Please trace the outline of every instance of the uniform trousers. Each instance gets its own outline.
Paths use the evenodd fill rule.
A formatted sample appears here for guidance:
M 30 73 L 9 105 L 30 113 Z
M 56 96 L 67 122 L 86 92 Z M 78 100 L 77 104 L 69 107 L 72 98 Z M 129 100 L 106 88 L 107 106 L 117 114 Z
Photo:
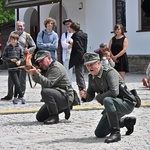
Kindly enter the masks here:
M 110 133 L 110 128 L 109 121 L 108 121 L 106 113 L 109 112 L 109 113 L 114 112 L 116 111 L 118 115 L 118 117 L 119 119 L 125 115 L 130 113 L 132 112 L 134 108 L 134 104 L 132 102 L 126 101 L 120 98 L 105 97 L 103 100 L 104 107 L 105 109 L 104 108 L 104 113 L 101 114 L 103 114 L 97 126 L 95 131 L 95 135 L 100 138 L 104 137 Z
M 75 70 L 76 80 L 79 90 L 81 89 L 85 89 L 86 87 L 84 76 L 84 66 L 82 65 L 75 65 Z
M 45 104 L 41 107 L 36 116 L 36 119 L 40 122 L 41 122 L 49 118 L 51 114 L 52 115 L 56 115 L 63 112 L 66 109 L 70 109 L 70 107 L 72 104 L 72 102 L 66 99 L 66 97 L 59 91 L 55 89 L 51 88 L 43 88 L 41 92 L 42 99 Z

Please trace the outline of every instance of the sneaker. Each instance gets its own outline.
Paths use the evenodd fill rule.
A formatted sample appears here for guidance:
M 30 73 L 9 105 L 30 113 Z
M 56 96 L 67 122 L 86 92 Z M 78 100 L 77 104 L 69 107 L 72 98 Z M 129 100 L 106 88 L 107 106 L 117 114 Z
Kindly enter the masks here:
M 3 101 L 12 100 L 12 98 L 7 96 L 4 97 L 0 99 Z
M 21 101 L 21 104 L 25 104 L 26 102 L 25 98 L 24 100 L 23 98 Z
M 18 104 L 18 101 L 15 97 L 12 102 L 14 103 L 12 104 Z

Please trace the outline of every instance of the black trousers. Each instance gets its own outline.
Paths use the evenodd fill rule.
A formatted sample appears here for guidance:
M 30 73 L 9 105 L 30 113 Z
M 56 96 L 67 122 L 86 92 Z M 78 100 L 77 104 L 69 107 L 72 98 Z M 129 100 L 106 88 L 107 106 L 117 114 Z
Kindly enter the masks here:
M 80 91 L 80 89 L 85 89 L 86 87 L 84 76 L 84 66 L 82 65 L 75 65 L 75 72 L 76 78 L 76 82 Z
M 12 81 L 15 86 L 14 98 L 15 97 L 19 96 L 17 97 L 21 98 L 23 97 L 23 96 L 21 88 L 20 80 L 20 76 L 21 74 L 20 70 L 12 70 L 8 72 L 10 73 L 9 74 Z
M 36 116 L 36 119 L 40 122 L 44 121 L 45 120 L 50 117 L 51 114 L 59 114 L 63 112 L 64 112 L 64 110 L 68 108 L 70 109 L 70 107 L 72 104 L 72 102 L 67 100 L 65 96 L 59 91 L 55 89 L 51 88 L 43 88 L 41 92 L 42 100 L 43 100 L 45 104 L 41 107 Z
M 24 70 L 20 70 L 21 72 L 21 74 L 19 78 L 20 80 L 22 93 L 23 95 L 24 96 L 26 88 L 26 71 Z M 14 91 L 14 84 L 9 74 L 8 75 L 8 92 L 7 96 L 11 98 L 13 97 Z

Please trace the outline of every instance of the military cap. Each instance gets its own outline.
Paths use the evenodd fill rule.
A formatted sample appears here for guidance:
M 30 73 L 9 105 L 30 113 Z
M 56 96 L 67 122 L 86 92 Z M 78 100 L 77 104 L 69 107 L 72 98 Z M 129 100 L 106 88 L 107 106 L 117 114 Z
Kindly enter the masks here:
M 64 26 L 67 22 L 72 22 L 72 20 L 70 19 L 65 19 L 63 22 Z
M 89 53 L 85 53 L 83 56 L 84 61 L 84 65 L 91 63 L 92 63 L 96 62 L 100 60 L 99 54 L 98 54 L 94 52 L 87 52 Z
M 36 53 L 35 58 L 35 62 L 36 62 L 43 59 L 44 58 L 48 56 L 51 56 L 50 52 L 45 50 L 40 50 Z

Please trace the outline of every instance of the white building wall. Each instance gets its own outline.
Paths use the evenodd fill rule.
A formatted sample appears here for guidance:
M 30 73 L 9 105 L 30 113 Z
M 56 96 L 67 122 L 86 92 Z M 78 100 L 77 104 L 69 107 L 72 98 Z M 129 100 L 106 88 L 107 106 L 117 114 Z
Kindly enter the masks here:
M 114 34 L 112 33 L 114 25 L 114 19 L 113 0 L 63 0 L 62 2 L 65 9 L 66 9 L 67 17 L 72 19 L 73 21 L 77 21 L 81 23 L 81 28 L 84 32 L 88 33 L 88 51 L 92 51 L 99 47 L 100 42 L 104 42 L 108 44 L 110 39 Z M 140 28 L 139 20 L 140 18 L 139 8 L 141 7 L 139 1 L 141 0 L 126 0 L 126 28 L 127 32 L 125 34 L 129 40 L 129 45 L 127 53 L 130 54 L 138 54 L 136 55 L 150 54 L 149 50 L 150 48 L 150 32 L 136 32 L 141 29 Z M 40 12 L 41 14 L 41 18 L 40 16 L 41 21 L 40 24 L 42 29 L 44 28 L 43 23 L 44 21 L 49 15 L 50 10 L 53 5 L 43 5 Z M 20 10 L 20 19 L 23 19 L 23 15 L 26 9 L 24 8 Z M 83 9 L 79 10 L 79 3 L 83 1 Z

